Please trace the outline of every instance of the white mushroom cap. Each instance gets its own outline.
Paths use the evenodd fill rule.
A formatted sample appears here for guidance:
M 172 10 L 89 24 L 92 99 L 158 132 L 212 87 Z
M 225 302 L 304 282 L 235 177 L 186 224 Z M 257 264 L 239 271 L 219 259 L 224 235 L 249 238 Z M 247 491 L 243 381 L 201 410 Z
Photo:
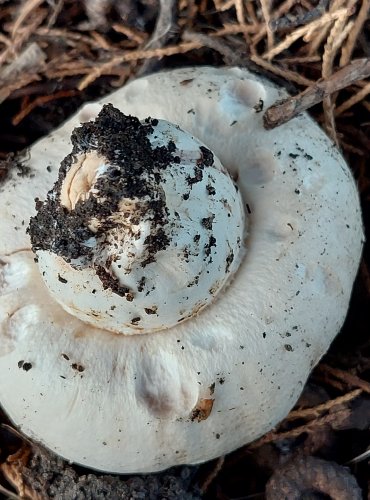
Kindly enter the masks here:
M 267 107 L 286 93 L 271 83 L 242 69 L 199 68 L 177 69 L 141 78 L 80 112 L 82 119 L 94 118 L 104 103 L 111 103 L 125 113 L 144 119 L 149 116 L 176 124 L 206 145 L 236 180 L 249 217 L 246 254 L 230 284 L 196 316 L 169 329 L 143 335 L 118 335 L 91 326 L 66 312 L 50 295 L 34 262 L 29 238 L 24 229 L 30 216 L 34 216 L 33 197 L 44 198 L 57 176 L 60 162 L 71 150 L 69 135 L 79 123 L 79 114 L 31 149 L 27 164 L 32 170 L 33 178 L 19 179 L 15 175 L 1 188 L 0 253 L 0 401 L 12 420 L 25 432 L 69 460 L 109 472 L 140 472 L 157 471 L 176 464 L 201 462 L 228 452 L 260 436 L 278 423 L 295 403 L 310 372 L 338 332 L 345 317 L 363 243 L 362 224 L 357 190 L 345 161 L 319 127 L 305 114 L 271 131 L 264 130 L 257 104 Z
M 201 143 L 177 127 L 163 120 L 148 120 L 142 124 L 136 119 L 124 115 L 110 106 L 106 106 L 95 122 L 84 125 L 73 134 L 74 150 L 64 162 L 58 181 L 43 205 L 39 204 L 38 216 L 31 220 L 32 241 L 42 275 L 52 295 L 67 311 L 82 320 L 105 329 L 128 334 L 142 333 L 169 328 L 195 315 L 211 302 L 237 268 L 241 260 L 245 226 L 244 210 L 239 190 L 217 158 Z

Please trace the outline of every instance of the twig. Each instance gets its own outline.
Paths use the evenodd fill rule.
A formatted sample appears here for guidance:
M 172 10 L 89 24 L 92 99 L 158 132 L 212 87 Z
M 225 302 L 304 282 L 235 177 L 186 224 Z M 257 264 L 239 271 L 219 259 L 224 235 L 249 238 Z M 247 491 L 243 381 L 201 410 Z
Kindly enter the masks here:
M 350 409 L 344 409 L 313 420 L 303 425 L 293 429 L 279 433 L 273 431 L 268 433 L 256 441 L 247 446 L 249 450 L 252 450 L 258 448 L 266 444 L 287 439 L 295 438 L 304 433 L 309 433 L 314 431 L 318 428 L 326 425 L 337 424 L 346 420 L 351 413 Z
M 318 4 L 315 8 L 312 8 L 300 15 L 292 17 L 290 16 L 286 16 L 280 17 L 271 21 L 271 26 L 272 30 L 277 31 L 282 29 L 293 28 L 299 26 L 304 25 L 317 19 L 322 16 L 325 12 L 329 2 L 329 0 L 320 0 Z
M 351 59 L 352 54 L 357 40 L 367 19 L 369 14 L 370 0 L 363 0 L 358 16 L 354 23 L 351 31 L 348 36 L 347 44 L 343 48 L 341 58 L 339 63 L 341 67 L 346 65 Z
M 360 275 L 361 277 L 367 292 L 367 294 L 370 294 L 370 271 L 367 264 L 365 259 L 363 257 L 360 266 Z M 366 188 L 369 184 L 366 182 Z M 365 178 L 367 182 L 366 176 Z
M 234 0 L 226 0 L 225 3 L 222 3 L 222 0 L 214 0 L 215 8 L 216 6 L 217 11 L 222 12 L 223 12 L 232 8 L 233 6 L 234 8 Z
M 14 126 L 18 125 L 30 112 L 37 107 L 57 99 L 65 98 L 77 95 L 79 91 L 73 90 L 62 90 L 51 95 L 40 96 L 36 98 L 31 102 L 23 109 L 13 117 L 12 122 Z
M 260 26 L 255 24 L 249 25 L 247 24 L 243 25 L 237 24 L 225 23 L 222 28 L 219 29 L 215 32 L 210 35 L 210 36 L 215 37 L 220 37 L 222 36 L 242 33 L 252 34 L 258 32 Z
M 200 486 L 200 489 L 203 496 L 208 490 L 210 486 L 214 481 L 220 472 L 225 462 L 225 456 L 221 456 L 221 457 L 217 459 L 212 469 L 203 482 Z
M 198 49 L 202 47 L 202 45 L 198 43 L 191 43 L 180 43 L 180 44 L 159 49 L 145 50 L 139 50 L 123 53 L 122 55 L 116 56 L 106 63 L 102 64 L 94 69 L 84 78 L 83 78 L 79 84 L 78 89 L 81 91 L 102 75 L 110 72 L 112 68 L 125 62 L 137 61 L 141 59 L 159 58 L 178 54 L 182 54 L 192 50 Z
M 272 18 L 272 24 L 276 20 L 280 18 L 284 15 L 288 13 L 292 7 L 296 4 L 296 0 L 285 0 L 280 6 L 276 6 L 273 11 Z M 266 36 L 267 30 L 266 25 L 260 24 L 258 26 L 259 28 L 257 34 L 253 38 L 252 42 L 254 47 Z M 248 2 L 247 5 L 252 5 L 251 2 Z
M 314 407 L 291 411 L 288 415 L 286 419 L 288 421 L 304 418 L 315 418 L 319 416 L 322 412 L 331 410 L 334 407 L 351 401 L 357 397 L 363 392 L 362 389 L 356 389 L 351 391 L 344 395 L 328 401 Z
M 267 44 L 269 52 L 273 48 L 274 44 L 274 34 L 271 28 L 271 23 L 270 4 L 270 0 L 260 0 L 261 9 L 265 24 L 267 35 Z
M 8 66 L 3 69 L 0 73 L 0 103 L 4 101 L 11 93 L 14 90 L 31 82 L 38 78 L 38 74 L 44 67 L 46 56 L 37 43 L 32 43 Z
M 4 498 L 6 498 L 10 500 L 22 500 L 22 497 L 21 497 L 7 489 L 1 485 L 0 486 L 0 493 L 4 494 Z
M 335 21 L 331 29 L 328 37 L 324 46 L 324 49 L 322 65 L 322 79 L 326 80 L 331 77 L 333 70 L 334 58 L 337 52 L 338 46 L 337 48 L 336 41 L 343 31 L 347 18 L 347 12 L 344 12 L 342 16 L 338 17 Z M 335 95 L 326 95 L 323 99 L 324 128 L 329 136 L 338 147 L 339 145 L 334 116 L 335 99 Z
M 23 22 L 31 12 L 43 3 L 43 0 L 27 0 L 21 7 L 21 9 L 19 15 L 16 20 L 13 26 L 11 35 L 13 39 L 14 39 L 19 29 Z
M 347 12 L 347 9 L 341 9 L 332 13 L 327 13 L 318 19 L 294 31 L 286 37 L 283 41 L 267 52 L 263 56 L 263 58 L 270 60 L 274 58 L 274 57 L 290 47 L 296 40 L 303 37 L 307 34 L 332 22 L 339 17 L 343 16 L 343 13 Z
M 64 2 L 64 0 L 56 0 L 58 1 L 54 4 L 52 13 L 47 23 L 47 27 L 49 28 L 53 26 L 62 10 Z
M 236 19 L 240 27 L 246 27 L 247 25 L 245 18 L 245 2 L 242 1 L 244 0 L 234 0 L 234 3 L 236 15 Z M 251 40 L 248 31 L 243 31 L 243 37 L 245 41 L 248 46 L 251 45 Z M 259 0 L 262 1 L 269 1 L 267 0 Z
M 267 61 L 256 55 L 251 55 L 250 59 L 254 63 L 268 71 L 288 81 L 296 83 L 300 85 L 309 86 L 314 84 L 314 81 L 307 78 L 295 72 L 280 67 Z
M 324 364 L 319 364 L 318 369 L 329 374 L 346 383 L 351 386 L 357 387 L 361 389 L 366 393 L 370 394 L 370 383 L 352 374 L 337 368 L 334 368 L 328 365 Z
M 145 47 L 145 50 L 156 49 L 163 47 L 170 39 L 173 34 L 177 32 L 176 27 L 177 2 L 174 0 L 160 0 L 159 5 L 159 12 L 154 30 L 152 35 Z M 151 72 L 157 62 L 152 59 L 150 60 L 145 60 L 143 64 L 135 76 L 135 78 Z
M 133 40 L 136 44 L 141 44 L 145 42 L 147 35 L 146 33 L 136 30 L 131 27 L 122 24 L 116 23 L 111 26 L 113 30 L 126 36 L 129 40 Z
M 370 82 L 360 90 L 339 106 L 336 108 L 335 112 L 335 116 L 338 116 L 349 109 L 356 104 L 360 102 L 369 94 L 370 94 Z
M 296 96 L 278 102 L 267 109 L 264 115 L 264 128 L 271 129 L 287 122 L 299 114 L 322 101 L 324 97 L 340 90 L 350 85 L 357 80 L 361 80 L 370 76 L 370 58 L 366 58 L 356 60 L 346 67 L 341 69 L 325 80 L 320 80 Z
M 312 55 L 316 54 L 324 41 L 326 39 L 331 25 L 329 23 L 319 29 L 315 29 L 305 36 L 304 40 L 309 43 L 308 50 L 308 54 Z M 347 0 L 331 0 L 329 7 L 329 14 L 331 14 L 346 6 Z
M 223 40 L 219 40 L 211 36 L 198 33 L 189 32 L 185 31 L 183 35 L 183 40 L 186 42 L 198 43 L 203 46 L 214 50 L 223 56 L 225 64 L 231 66 L 240 64 L 240 58 L 237 53 L 226 44 Z

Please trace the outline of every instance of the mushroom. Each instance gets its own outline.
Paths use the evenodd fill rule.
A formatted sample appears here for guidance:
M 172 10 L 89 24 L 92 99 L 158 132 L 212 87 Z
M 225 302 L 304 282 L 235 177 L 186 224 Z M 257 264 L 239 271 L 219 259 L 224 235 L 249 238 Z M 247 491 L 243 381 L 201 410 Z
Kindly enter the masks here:
M 12 421 L 25 433 L 64 458 L 95 469 L 118 473 L 154 472 L 179 464 L 195 464 L 225 454 L 261 436 L 284 418 L 299 396 L 311 370 L 328 348 L 344 321 L 364 239 L 357 188 L 344 159 L 319 127 L 305 113 L 272 131 L 264 130 L 261 109 L 286 96 L 284 89 L 244 69 L 199 67 L 162 72 L 139 79 L 99 101 L 85 106 L 60 128 L 33 146 L 26 161 L 30 176 L 18 178 L 15 171 L 1 187 L 0 254 L 0 401 Z

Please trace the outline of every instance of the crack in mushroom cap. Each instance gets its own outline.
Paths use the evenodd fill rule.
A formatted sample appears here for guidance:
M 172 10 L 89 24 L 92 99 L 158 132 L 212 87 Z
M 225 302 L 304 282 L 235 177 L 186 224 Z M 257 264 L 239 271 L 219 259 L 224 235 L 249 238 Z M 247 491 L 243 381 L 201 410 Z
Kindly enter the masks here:
M 99 327 L 122 333 L 144 333 L 170 327 L 197 314 L 213 300 L 240 264 L 245 234 L 245 217 L 241 196 L 230 176 L 210 150 L 189 134 L 164 120 L 148 119 L 142 122 L 131 116 L 127 116 L 107 104 L 93 122 L 86 123 L 72 133 L 73 152 L 62 162 L 58 181 L 44 203 L 37 202 L 38 214 L 31 220 L 29 230 L 33 247 L 44 279 L 53 296 L 68 312 Z

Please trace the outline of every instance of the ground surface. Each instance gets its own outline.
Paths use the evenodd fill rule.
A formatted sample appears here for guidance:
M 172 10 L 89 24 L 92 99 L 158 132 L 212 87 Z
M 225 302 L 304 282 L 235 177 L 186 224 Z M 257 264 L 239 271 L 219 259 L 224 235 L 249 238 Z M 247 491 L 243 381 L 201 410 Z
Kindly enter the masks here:
M 310 111 L 346 155 L 358 183 L 363 207 L 365 228 L 368 233 L 370 184 L 369 171 L 370 141 L 369 62 L 370 44 L 365 32 L 369 25 L 369 0 L 250 0 L 181 0 L 177 2 L 150 0 L 105 1 L 41 0 L 14 1 L 0 0 L 0 161 L 0 179 L 5 178 L 8 168 L 16 168 L 9 154 L 20 151 L 54 128 L 86 101 L 107 93 L 132 78 L 161 68 L 192 64 L 239 65 L 255 69 L 282 83 L 295 96 L 310 86 L 317 103 Z M 5 497 L 81 499 L 94 498 L 205 498 L 227 500 L 263 498 L 272 499 L 343 499 L 370 498 L 370 453 L 361 456 L 370 446 L 370 287 L 369 248 L 366 244 L 349 314 L 343 330 L 328 353 L 313 373 L 296 407 L 277 428 L 256 442 L 226 457 L 200 467 L 175 469 L 156 476 L 121 478 L 94 474 L 90 471 L 68 465 L 34 446 L 14 431 L 4 415 L 0 414 L 0 489 Z M 319 98 L 315 85 L 319 80 L 322 91 Z M 299 96 L 298 101 L 303 107 L 306 99 Z

